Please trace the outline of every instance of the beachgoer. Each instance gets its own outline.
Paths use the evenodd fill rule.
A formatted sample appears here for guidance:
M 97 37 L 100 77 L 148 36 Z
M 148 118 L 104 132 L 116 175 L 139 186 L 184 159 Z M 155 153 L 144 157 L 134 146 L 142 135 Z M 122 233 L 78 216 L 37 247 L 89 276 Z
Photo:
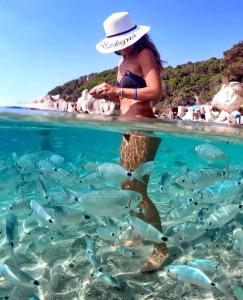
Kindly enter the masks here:
M 228 122 L 233 125 L 241 124 L 241 119 L 243 115 L 243 105 L 238 109 L 240 110 L 236 111 L 231 112 L 231 113 L 228 118 Z
M 178 116 L 178 107 L 172 107 L 172 112 L 171 119 L 180 120 L 182 119 Z
M 200 108 L 200 117 L 201 121 L 205 121 L 206 119 L 206 112 L 204 107 L 202 105 Z
M 114 52 L 122 57 L 118 66 L 117 81 L 115 86 L 111 85 L 107 83 L 103 83 L 93 88 L 90 93 L 93 97 L 100 98 L 107 98 L 120 104 L 121 116 L 133 119 L 136 117 L 143 117 L 154 118 L 153 105 L 161 99 L 162 93 L 162 85 L 160 73 L 161 67 L 161 62 L 159 53 L 147 34 L 150 29 L 148 26 L 137 26 L 132 20 L 130 16 L 126 11 L 113 14 L 106 19 L 104 23 L 104 27 L 107 37 L 95 46 L 102 53 L 110 53 Z M 145 136 L 140 133 L 124 133 L 122 138 L 121 149 L 120 162 L 127 170 L 132 171 L 144 162 L 154 160 L 161 139 L 150 136 Z M 143 195 L 143 199 L 140 204 L 143 212 L 136 213 L 137 216 L 151 224 L 161 231 L 162 230 L 159 213 L 147 193 L 148 177 L 146 177 L 143 184 L 136 180 L 131 180 L 124 182 L 122 187 L 125 189 L 131 189 L 139 192 Z M 152 255 L 142 267 L 140 272 L 148 272 L 158 270 L 162 265 L 168 255 L 168 251 L 165 243 L 155 244 Z M 130 213 L 135 214 L 135 212 Z

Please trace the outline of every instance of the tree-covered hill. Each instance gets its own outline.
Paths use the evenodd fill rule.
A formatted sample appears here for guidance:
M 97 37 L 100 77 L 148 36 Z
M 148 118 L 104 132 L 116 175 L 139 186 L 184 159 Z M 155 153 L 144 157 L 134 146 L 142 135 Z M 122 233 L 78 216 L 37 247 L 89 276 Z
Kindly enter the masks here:
M 161 100 L 160 106 L 180 105 L 193 104 L 197 99 L 202 103 L 211 101 L 213 96 L 218 90 L 223 81 L 243 81 L 243 41 L 242 41 L 223 53 L 223 58 L 219 59 L 215 58 L 211 58 L 207 60 L 194 63 L 190 62 L 174 67 L 169 66 L 165 67 L 161 70 L 161 75 L 163 82 L 163 96 Z M 77 79 L 68 82 L 61 86 L 56 87 L 47 94 L 54 95 L 58 94 L 67 101 L 77 101 L 84 89 L 91 89 L 92 87 L 105 81 L 114 85 L 116 78 L 117 68 L 116 68 L 97 73 L 92 73 L 88 75 L 82 76 Z

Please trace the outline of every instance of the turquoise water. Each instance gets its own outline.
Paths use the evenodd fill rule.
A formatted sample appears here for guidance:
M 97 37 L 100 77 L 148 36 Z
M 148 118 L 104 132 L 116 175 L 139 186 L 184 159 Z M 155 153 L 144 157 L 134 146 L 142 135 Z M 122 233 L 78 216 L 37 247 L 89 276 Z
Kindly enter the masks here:
M 0 208 L 1 212 L 0 229 L 0 263 L 20 269 L 41 283 L 39 287 L 23 285 L 24 278 L 15 284 L 7 277 L 0 279 L 0 299 L 28 299 L 32 295 L 44 299 L 122 299 L 237 299 L 234 295 L 234 287 L 243 288 L 243 232 L 243 212 L 241 208 L 243 201 L 243 129 L 239 127 L 228 127 L 214 124 L 173 122 L 169 123 L 156 120 L 142 120 L 138 122 L 112 118 L 91 118 L 87 115 L 79 116 L 29 110 L 3 109 L 0 113 L 0 134 L 1 138 L 0 157 Z M 137 235 L 132 226 L 129 213 L 116 216 L 105 217 L 89 214 L 75 198 L 95 191 L 99 194 L 104 191 L 108 194 L 115 190 L 120 191 L 120 183 L 109 177 L 109 169 L 106 177 L 87 179 L 90 174 L 97 174 L 97 167 L 105 163 L 119 165 L 121 137 L 123 132 L 156 137 L 162 139 L 154 160 L 154 167 L 149 173 L 148 194 L 159 211 L 164 234 L 171 240 L 168 244 L 170 256 L 166 265 L 182 264 L 187 266 L 192 259 L 208 259 L 217 263 L 218 268 L 203 271 L 217 287 L 192 284 L 188 278 L 175 280 L 165 268 L 151 274 L 141 274 L 139 269 L 153 251 L 153 242 L 146 241 L 141 236 L 138 243 L 124 249 L 133 253 L 127 257 L 117 251 L 129 240 L 134 239 Z M 119 289 L 106 280 L 89 275 L 94 269 L 86 251 L 87 246 L 84 237 L 88 234 L 95 242 L 95 255 L 103 274 L 110 276 L 119 282 Z M 10 213 L 17 217 L 17 225 L 14 232 L 14 248 L 10 246 L 6 231 L 6 221 Z M 30 206 L 31 200 L 37 201 L 54 220 L 54 224 L 48 223 L 35 213 Z M 105 228 L 115 234 L 116 240 L 107 240 L 96 234 L 97 227 Z M 55 206 L 76 209 L 65 213 L 58 211 Z M 202 144 L 206 147 L 202 153 L 198 149 Z M 216 214 L 221 209 L 226 210 L 226 214 Z M 84 214 L 89 215 L 89 219 L 84 218 Z M 215 223 L 209 225 L 211 218 Z M 139 205 L 134 208 L 139 211 Z M 49 171 L 50 163 L 53 168 Z

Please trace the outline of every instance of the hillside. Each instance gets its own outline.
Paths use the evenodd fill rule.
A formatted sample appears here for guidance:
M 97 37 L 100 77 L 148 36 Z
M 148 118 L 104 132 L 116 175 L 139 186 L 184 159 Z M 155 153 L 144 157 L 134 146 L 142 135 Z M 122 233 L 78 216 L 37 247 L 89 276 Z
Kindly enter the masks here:
M 243 81 L 243 41 L 242 41 L 223 53 L 223 58 L 219 59 L 215 58 L 211 58 L 207 60 L 194 63 L 190 62 L 174 67 L 169 66 L 165 67 L 161 71 L 161 75 L 164 87 L 163 91 L 163 96 L 161 100 L 160 106 L 194 104 L 197 98 L 202 103 L 211 101 L 212 97 L 218 90 L 223 81 Z M 47 94 L 50 95 L 55 95 L 59 94 L 61 98 L 67 101 L 77 101 L 84 89 L 90 89 L 94 86 L 105 81 L 112 84 L 116 81 L 116 76 L 117 68 L 116 68 L 97 73 L 92 73 L 88 75 L 82 76 L 77 79 L 68 82 L 61 86 L 56 87 Z

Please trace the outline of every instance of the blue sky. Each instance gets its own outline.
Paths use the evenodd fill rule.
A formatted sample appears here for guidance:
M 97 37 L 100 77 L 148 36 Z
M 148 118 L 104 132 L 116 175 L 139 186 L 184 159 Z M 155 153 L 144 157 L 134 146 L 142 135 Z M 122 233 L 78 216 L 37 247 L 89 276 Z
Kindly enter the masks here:
M 211 57 L 222 57 L 222 52 L 241 40 L 243 29 L 242 23 L 243 15 L 243 0 L 237 0 L 110 0 L 0 0 L 0 105 L 11 105 L 25 103 L 44 95 L 52 88 L 83 75 L 93 72 L 97 72 L 114 67 L 117 63 L 117 56 L 113 54 L 103 55 L 96 51 L 95 46 L 104 36 L 102 24 L 105 18 L 115 11 L 129 11 L 136 23 L 140 25 L 148 25 L 152 27 L 151 36 L 158 48 L 163 59 L 173 66 L 190 61 L 197 61 L 207 59 Z

